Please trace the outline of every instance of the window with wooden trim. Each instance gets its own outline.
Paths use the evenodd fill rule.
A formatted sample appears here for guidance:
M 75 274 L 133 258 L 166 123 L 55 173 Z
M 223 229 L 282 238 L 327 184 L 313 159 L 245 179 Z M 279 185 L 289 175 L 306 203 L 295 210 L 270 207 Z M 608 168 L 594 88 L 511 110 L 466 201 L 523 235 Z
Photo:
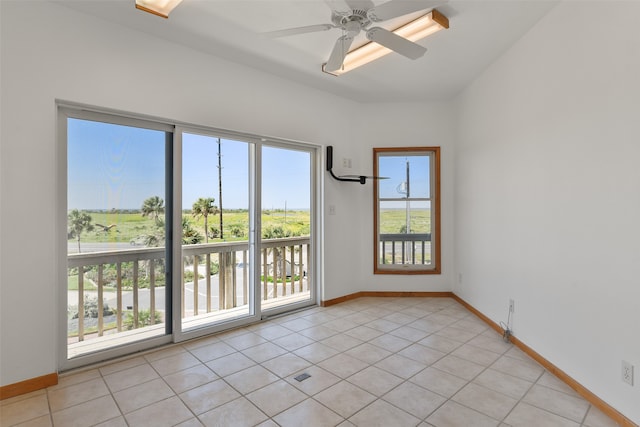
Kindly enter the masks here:
M 395 147 L 393 148 L 374 148 L 374 175 L 386 178 L 375 180 L 374 191 L 374 274 L 437 274 L 441 273 L 440 245 L 440 147 Z

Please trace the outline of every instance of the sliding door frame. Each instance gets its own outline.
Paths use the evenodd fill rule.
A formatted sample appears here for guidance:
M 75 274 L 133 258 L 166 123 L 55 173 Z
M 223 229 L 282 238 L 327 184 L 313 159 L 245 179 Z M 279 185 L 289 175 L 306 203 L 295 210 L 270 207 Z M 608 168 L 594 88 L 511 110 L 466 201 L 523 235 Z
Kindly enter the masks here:
M 322 146 L 298 141 L 269 137 L 202 126 L 118 110 L 61 100 L 56 100 L 58 153 L 56 174 L 57 192 L 56 222 L 58 226 L 56 263 L 57 267 L 55 300 L 58 304 L 57 341 L 58 368 L 61 372 L 109 359 L 124 356 L 174 342 L 180 342 L 252 323 L 288 312 L 318 305 L 321 297 L 323 280 L 322 258 L 323 250 L 322 239 L 323 231 L 321 210 L 322 202 Z M 165 157 L 167 161 L 165 171 L 167 207 L 172 206 L 167 215 L 167 225 L 166 256 L 171 258 L 169 266 L 171 305 L 166 308 L 170 318 L 166 318 L 165 335 L 121 345 L 69 359 L 67 341 L 67 291 L 67 175 L 68 171 L 67 154 L 67 122 L 68 118 L 76 118 L 163 131 L 167 133 Z M 261 251 L 261 200 L 262 146 L 305 151 L 310 154 L 310 247 L 312 252 L 309 268 L 310 300 L 276 307 L 265 312 L 261 311 L 261 295 L 256 286 L 260 281 L 260 270 L 257 263 L 250 270 L 254 287 L 250 292 L 253 305 L 253 313 L 238 319 L 201 328 L 183 331 L 181 314 L 182 248 L 181 240 L 182 184 L 182 132 L 190 132 L 250 143 L 249 187 L 254 214 L 249 217 L 249 235 L 255 244 L 249 246 L 251 261 L 259 258 Z
M 260 163 L 260 154 L 257 147 L 258 139 L 254 137 L 203 127 L 184 125 L 176 126 L 176 132 L 174 136 L 174 158 L 173 177 L 174 189 L 173 212 L 182 213 L 182 177 L 183 133 L 189 133 L 214 138 L 226 139 L 246 143 L 249 147 L 249 178 L 249 258 L 250 262 L 249 273 L 249 314 L 230 320 L 184 331 L 180 314 L 173 317 L 173 333 L 175 342 L 179 342 L 200 337 L 221 331 L 257 322 L 261 319 L 259 296 L 255 291 L 255 284 L 259 279 L 260 272 L 254 266 L 254 260 L 259 247 L 259 237 L 256 231 L 260 229 L 259 222 L 255 223 L 256 212 L 260 205 L 260 192 L 256 190 L 258 182 Z M 181 285 L 174 287 L 172 296 L 174 313 L 181 313 L 182 259 L 182 246 L 179 238 L 177 243 L 173 245 L 173 255 L 172 276 L 174 281 Z M 181 215 L 174 215 L 172 227 L 176 230 L 181 230 Z
M 321 146 L 273 138 L 268 138 L 193 125 L 177 125 L 174 136 L 173 197 L 173 213 L 182 212 L 182 176 L 183 134 L 188 133 L 241 142 L 249 144 L 249 231 L 249 242 L 250 278 L 249 282 L 250 310 L 249 314 L 230 320 L 195 329 L 183 330 L 181 311 L 181 287 L 182 251 L 180 240 L 174 246 L 172 271 L 174 287 L 173 292 L 173 328 L 174 342 L 180 342 L 258 322 L 265 318 L 319 304 L 320 280 L 319 274 L 320 252 L 319 238 L 321 227 L 318 207 L 320 206 L 319 168 Z M 286 149 L 293 149 L 310 153 L 310 237 L 312 254 L 309 269 L 310 287 L 311 291 L 309 300 L 277 307 L 264 312 L 261 306 L 261 294 L 258 288 L 260 284 L 260 255 L 262 251 L 261 221 L 262 207 L 262 150 L 264 146 Z M 173 219 L 173 230 L 181 230 L 181 217 L 176 214 Z
M 174 132 L 174 126 L 165 122 L 134 115 L 72 103 L 57 101 L 57 130 L 58 148 L 57 171 L 58 192 L 57 221 L 58 227 L 57 274 L 56 299 L 59 311 L 57 340 L 58 346 L 58 368 L 63 371 L 130 354 L 172 342 L 173 338 L 171 329 L 172 319 L 171 307 L 166 307 L 165 331 L 164 335 L 131 342 L 111 347 L 92 353 L 83 354 L 69 359 L 68 354 L 67 333 L 67 312 L 66 308 L 68 303 L 67 289 L 68 255 L 67 249 L 68 159 L 68 136 L 67 127 L 68 119 L 78 119 L 153 130 L 165 132 L 165 198 L 172 196 L 170 154 Z M 173 233 L 166 229 L 167 239 L 165 243 L 165 257 L 170 260 L 172 253 L 170 242 Z M 169 280 L 167 294 L 171 291 L 173 284 Z
M 320 261 L 321 249 L 321 240 L 322 225 L 320 211 L 321 202 L 320 198 L 321 190 L 320 183 L 321 159 L 322 147 L 309 144 L 273 139 L 262 138 L 260 147 L 269 147 L 307 152 L 310 156 L 310 246 L 311 254 L 308 275 L 310 294 L 310 299 L 304 301 L 278 306 L 263 312 L 263 319 L 304 308 L 309 306 L 318 305 L 320 300 L 320 284 L 323 283 L 321 277 Z M 260 191 L 261 193 L 262 182 L 260 182 Z M 261 210 L 258 216 L 261 219 Z

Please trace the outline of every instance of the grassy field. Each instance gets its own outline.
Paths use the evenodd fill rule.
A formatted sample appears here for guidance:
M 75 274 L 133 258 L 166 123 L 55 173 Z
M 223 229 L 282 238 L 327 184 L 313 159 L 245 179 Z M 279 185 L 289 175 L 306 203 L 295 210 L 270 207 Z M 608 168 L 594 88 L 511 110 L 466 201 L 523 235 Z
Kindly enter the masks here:
M 128 242 L 142 235 L 153 233 L 156 228 L 154 220 L 143 216 L 138 212 L 89 212 L 92 217 L 92 224 L 101 224 L 106 226 L 116 224 L 110 231 L 106 232 L 98 226 L 91 232 L 82 233 L 82 242 Z M 289 211 L 277 210 L 271 211 L 263 211 L 262 220 L 263 229 L 280 226 L 291 231 L 295 235 L 309 235 L 310 219 L 308 211 Z M 225 241 L 245 240 L 248 227 L 248 212 L 235 210 L 223 212 Z M 406 213 L 404 209 L 390 209 L 381 211 L 381 233 L 397 233 L 402 232 L 406 223 Z M 413 210 L 411 214 L 411 232 L 426 233 L 431 232 L 431 225 L 430 210 Z M 187 211 L 183 213 L 195 230 L 204 236 L 204 218 L 195 218 Z M 208 216 L 208 225 L 219 228 L 220 215 Z M 233 229 L 239 229 L 245 235 L 238 237 L 232 236 Z M 210 239 L 210 241 L 221 241 L 221 239 Z
M 69 275 L 68 278 L 68 290 L 78 290 L 78 276 L 77 272 L 73 275 Z M 94 284 L 89 281 L 85 281 L 83 284 L 83 287 L 85 291 L 92 291 L 97 290 L 97 288 Z
M 156 229 L 155 221 L 148 217 L 144 217 L 138 212 L 102 212 L 88 211 L 92 218 L 92 224 L 101 224 L 105 226 L 113 224 L 117 226 L 105 232 L 101 227 L 96 226 L 94 231 L 82 233 L 81 242 L 123 242 L 128 243 L 140 236 L 153 233 Z M 286 215 L 283 210 L 263 211 L 262 220 L 263 229 L 280 226 L 291 231 L 293 235 L 309 235 L 310 225 L 309 211 L 286 211 Z M 223 211 L 223 224 L 225 235 L 225 241 L 246 240 L 248 229 L 248 211 Z M 189 211 L 184 211 L 183 215 L 197 232 L 204 236 L 204 218 L 194 218 Z M 208 225 L 219 228 L 220 220 L 220 215 L 213 215 L 208 217 Z M 233 237 L 233 231 L 238 231 L 245 236 Z M 221 241 L 221 239 L 210 239 L 209 242 Z
M 93 231 L 89 232 L 83 232 L 81 242 L 128 242 L 138 236 L 152 232 L 155 228 L 154 220 L 143 216 L 139 213 L 101 212 L 96 212 L 88 211 L 92 218 L 92 223 L 95 227 Z M 117 226 L 106 232 L 95 224 L 100 224 L 107 226 L 114 224 Z
M 114 228 L 106 232 L 98 226 L 92 232 L 83 232 L 81 242 L 123 242 L 127 243 L 143 235 L 153 233 L 156 229 L 154 220 L 143 216 L 138 212 L 89 212 L 92 217 L 92 224 L 101 224 L 106 226 L 116 224 Z M 289 231 L 294 235 L 309 235 L 310 225 L 309 211 L 294 210 L 285 212 L 281 210 L 263 211 L 262 220 L 263 229 L 267 229 L 280 226 Z M 233 210 L 223 212 L 225 241 L 246 240 L 248 228 L 248 211 Z M 406 213 L 404 209 L 381 210 L 381 233 L 402 233 L 406 224 Z M 430 210 L 413 210 L 411 214 L 411 232 L 416 233 L 427 233 L 431 231 Z M 204 218 L 194 218 L 188 210 L 182 213 L 197 232 L 204 236 Z M 220 215 L 213 215 L 208 217 L 208 225 L 219 229 Z M 240 230 L 239 236 L 233 236 L 233 232 Z M 222 239 L 210 239 L 212 243 Z
M 406 211 L 403 209 L 390 209 L 386 210 L 381 210 L 380 217 L 380 232 L 384 234 L 389 233 L 397 233 L 404 232 L 404 228 L 406 225 Z M 410 229 L 412 233 L 427 233 L 431 232 L 431 214 L 429 210 L 416 210 L 411 211 L 410 224 Z

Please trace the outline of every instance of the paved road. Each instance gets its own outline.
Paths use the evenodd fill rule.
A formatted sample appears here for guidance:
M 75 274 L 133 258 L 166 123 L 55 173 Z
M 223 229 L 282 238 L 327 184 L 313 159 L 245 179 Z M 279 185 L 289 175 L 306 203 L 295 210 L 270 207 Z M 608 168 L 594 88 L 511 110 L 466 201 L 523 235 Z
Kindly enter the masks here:
M 192 281 L 185 284 L 185 311 L 188 313 L 193 313 L 195 299 L 194 296 L 194 285 Z M 198 280 L 198 295 L 197 302 L 200 315 L 206 308 L 207 287 L 205 279 Z M 214 274 L 211 278 L 211 304 L 214 309 L 219 307 L 219 276 Z M 237 305 L 243 305 L 244 301 L 243 288 L 242 284 L 243 272 L 243 268 L 237 268 L 236 275 L 238 282 L 237 286 L 236 299 Z M 150 304 L 150 289 L 140 289 L 138 293 L 138 303 L 140 308 L 148 308 Z M 164 310 L 165 304 L 165 287 L 160 287 L 155 289 L 155 296 L 156 308 L 159 310 Z M 104 297 L 106 301 L 111 308 L 117 307 L 117 293 L 110 291 L 104 291 Z M 124 309 L 133 306 L 133 291 L 124 291 L 122 295 Z M 72 305 L 77 305 L 78 297 L 78 291 L 68 291 L 68 302 Z M 84 294 L 93 297 L 97 296 L 97 291 L 85 291 Z M 273 297 L 273 284 L 268 285 L 269 298 Z M 278 288 L 278 294 L 282 295 L 282 284 Z M 287 284 L 287 291 L 290 292 L 290 284 Z M 298 287 L 298 281 L 294 286 Z
M 194 284 L 191 282 L 185 284 L 185 311 L 189 312 L 193 312 L 194 304 Z M 199 310 L 206 309 L 206 279 L 201 279 L 198 283 L 198 304 Z M 158 310 L 164 310 L 166 298 L 165 300 L 166 287 L 159 287 L 155 289 L 155 305 Z M 218 295 L 219 286 L 218 275 L 213 275 L 211 279 L 212 307 L 218 307 L 219 302 Z M 150 305 L 150 289 L 140 289 L 138 292 L 138 303 L 140 308 L 148 308 Z M 117 296 L 116 292 L 108 291 L 104 291 L 104 297 L 108 305 L 112 308 L 117 307 Z M 122 296 L 122 304 L 124 309 L 133 306 L 133 291 L 123 291 Z M 68 303 L 77 306 L 78 296 L 78 291 L 68 291 Z M 238 305 L 243 305 L 242 287 L 239 288 L 236 296 Z M 97 296 L 97 291 L 85 291 L 84 294 L 93 297 Z M 241 285 L 242 275 L 242 269 L 238 269 L 238 277 Z

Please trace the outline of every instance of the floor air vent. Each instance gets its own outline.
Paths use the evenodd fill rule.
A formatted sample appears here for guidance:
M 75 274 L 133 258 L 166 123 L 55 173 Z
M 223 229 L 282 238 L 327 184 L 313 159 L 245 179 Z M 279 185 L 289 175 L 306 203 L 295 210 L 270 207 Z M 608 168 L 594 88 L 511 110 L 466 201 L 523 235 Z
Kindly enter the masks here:
M 303 373 L 293 378 L 299 382 L 301 382 L 311 377 L 312 376 L 307 373 Z

